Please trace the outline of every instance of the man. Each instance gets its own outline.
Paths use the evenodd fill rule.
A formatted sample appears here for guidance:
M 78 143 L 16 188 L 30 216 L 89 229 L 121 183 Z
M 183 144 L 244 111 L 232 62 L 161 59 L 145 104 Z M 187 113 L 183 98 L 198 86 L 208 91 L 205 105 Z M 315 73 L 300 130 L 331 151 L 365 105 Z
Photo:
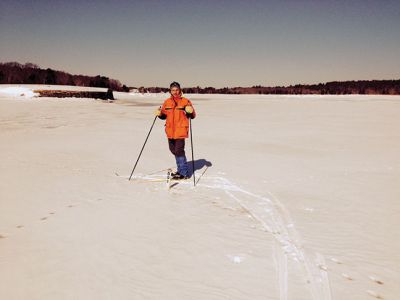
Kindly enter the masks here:
M 194 119 L 196 115 L 196 113 L 190 100 L 182 96 L 182 91 L 179 82 L 172 82 L 170 85 L 170 92 L 171 96 L 165 100 L 161 108 L 158 109 L 154 114 L 161 119 L 166 120 L 165 127 L 165 131 L 168 139 L 169 149 L 175 157 L 178 172 L 172 173 L 172 178 L 177 179 L 187 179 L 190 177 L 187 160 L 185 154 L 185 139 L 188 138 L 189 124 L 189 118 Z

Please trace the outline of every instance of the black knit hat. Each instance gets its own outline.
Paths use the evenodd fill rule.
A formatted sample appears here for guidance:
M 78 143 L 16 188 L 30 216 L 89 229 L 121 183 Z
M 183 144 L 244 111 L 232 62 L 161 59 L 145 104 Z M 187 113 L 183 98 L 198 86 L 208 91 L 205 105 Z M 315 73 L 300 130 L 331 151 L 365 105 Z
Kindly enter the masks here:
M 170 89 L 174 88 L 172 87 L 176 87 L 180 89 L 181 89 L 180 84 L 177 82 L 175 81 L 170 84 Z

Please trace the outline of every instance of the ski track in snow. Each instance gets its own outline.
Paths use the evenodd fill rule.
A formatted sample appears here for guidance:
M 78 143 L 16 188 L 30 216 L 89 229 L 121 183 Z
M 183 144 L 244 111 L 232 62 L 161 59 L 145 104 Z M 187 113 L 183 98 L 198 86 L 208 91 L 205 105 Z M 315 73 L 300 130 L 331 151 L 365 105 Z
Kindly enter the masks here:
M 288 300 L 288 277 L 289 273 L 288 262 L 288 257 L 300 264 L 307 279 L 311 295 L 313 300 L 331 300 L 331 292 L 325 259 L 321 254 L 312 251 L 303 247 L 301 239 L 292 221 L 289 213 L 279 200 L 268 191 L 266 193 L 271 197 L 265 197 L 246 190 L 234 184 L 225 177 L 217 176 L 208 176 L 202 179 L 202 183 L 197 184 L 196 187 L 200 187 L 208 189 L 216 189 L 222 191 L 232 199 L 254 219 L 262 225 L 265 231 L 273 235 L 275 242 L 275 262 L 277 266 L 279 282 L 279 292 L 281 300 Z M 151 180 L 164 178 L 166 175 L 145 175 L 139 174 L 134 177 L 143 180 Z M 178 183 L 189 186 L 193 185 L 193 181 L 183 181 Z
M 306 276 L 310 285 L 310 292 L 313 300 L 331 300 L 331 295 L 330 286 L 323 256 L 318 253 L 313 253 L 303 247 L 300 237 L 294 226 L 289 213 L 279 200 L 269 192 L 270 198 L 255 194 L 239 187 L 224 177 L 217 176 L 209 177 L 207 178 L 212 180 L 214 184 L 200 184 L 205 187 L 222 190 L 239 204 L 243 208 L 256 220 L 261 223 L 265 230 L 273 235 L 277 244 L 275 255 L 277 265 L 280 291 L 280 300 L 288 300 L 288 276 L 289 272 L 288 265 L 288 259 L 289 257 L 302 265 Z

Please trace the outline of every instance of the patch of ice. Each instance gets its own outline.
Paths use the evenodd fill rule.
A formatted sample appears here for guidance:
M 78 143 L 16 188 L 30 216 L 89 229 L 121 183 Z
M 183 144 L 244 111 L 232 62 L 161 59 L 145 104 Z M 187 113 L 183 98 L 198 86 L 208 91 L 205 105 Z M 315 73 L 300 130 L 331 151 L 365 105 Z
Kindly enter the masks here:
M 227 255 L 229 259 L 233 262 L 237 264 L 241 263 L 243 261 L 244 257 L 240 255 Z

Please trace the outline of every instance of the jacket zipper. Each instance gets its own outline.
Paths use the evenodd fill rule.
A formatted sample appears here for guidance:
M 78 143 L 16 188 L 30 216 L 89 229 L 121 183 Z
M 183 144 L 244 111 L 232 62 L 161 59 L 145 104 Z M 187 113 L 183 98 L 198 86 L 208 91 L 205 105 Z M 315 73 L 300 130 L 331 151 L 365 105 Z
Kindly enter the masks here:
M 175 109 L 177 105 L 177 104 L 174 98 L 172 96 L 172 99 L 174 103 L 174 105 L 172 117 L 172 121 L 173 131 L 172 138 L 175 139 L 175 126 L 174 121 L 175 113 Z

